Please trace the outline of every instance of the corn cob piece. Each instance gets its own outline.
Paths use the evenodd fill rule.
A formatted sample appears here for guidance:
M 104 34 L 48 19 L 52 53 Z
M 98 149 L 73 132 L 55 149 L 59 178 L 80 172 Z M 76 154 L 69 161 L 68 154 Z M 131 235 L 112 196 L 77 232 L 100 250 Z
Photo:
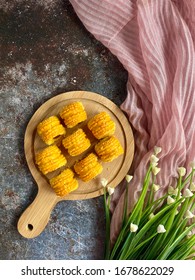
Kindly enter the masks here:
M 39 152 L 35 155 L 35 161 L 38 166 L 39 170 L 45 175 L 50 172 L 54 171 L 61 167 L 66 165 L 67 161 L 63 154 L 62 154 L 60 149 L 55 145 L 53 145 L 46 148 Z
M 87 119 L 87 115 L 83 105 L 81 102 L 74 102 L 65 106 L 60 112 L 60 116 L 63 120 L 65 124 L 68 128 L 71 128 L 84 121 Z
M 88 156 L 76 163 L 75 162 L 74 169 L 75 171 L 79 176 L 82 181 L 87 182 L 91 180 L 101 173 L 103 169 L 102 165 L 98 162 L 98 158 L 97 157 L 94 153 L 90 153 Z
M 79 155 L 85 151 L 89 148 L 91 144 L 89 139 L 86 136 L 86 135 L 82 129 L 77 129 L 74 133 L 68 136 L 64 139 L 63 139 L 62 143 L 66 150 L 67 149 L 68 149 L 68 153 L 72 156 L 76 156 Z
M 107 137 L 99 141 L 95 146 L 95 151 L 102 161 L 106 162 L 110 162 L 117 158 L 120 155 L 124 153 L 124 151 L 118 139 L 114 136 L 109 136 L 111 137 Z
M 60 122 L 60 121 L 57 116 L 52 116 L 48 118 L 39 123 L 37 127 L 37 132 L 43 141 L 48 145 L 49 145 L 53 144 L 58 136 L 65 135 L 66 132 L 64 127 Z
M 88 123 L 88 127 L 91 131 L 95 138 L 100 139 L 104 138 L 104 137 L 113 135 L 115 131 L 115 124 L 114 122 L 106 112 L 101 112 L 93 117 Z
M 51 186 L 54 190 L 56 194 L 56 195 L 61 197 L 66 195 L 75 190 L 78 188 L 78 181 L 74 178 L 74 174 L 72 170 L 70 169 L 66 169 L 63 171 L 58 175 L 50 179 L 50 184 Z

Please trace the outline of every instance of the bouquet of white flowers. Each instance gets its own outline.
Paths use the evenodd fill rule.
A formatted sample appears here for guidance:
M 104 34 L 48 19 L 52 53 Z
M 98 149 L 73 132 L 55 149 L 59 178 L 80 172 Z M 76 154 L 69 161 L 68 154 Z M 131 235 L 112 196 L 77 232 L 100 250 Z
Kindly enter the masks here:
M 105 254 L 105 259 L 136 260 L 174 260 L 195 259 L 194 255 L 195 251 L 195 235 L 192 233 L 195 226 L 194 212 L 195 204 L 195 185 L 193 181 L 195 166 L 192 162 L 190 173 L 186 175 L 186 170 L 183 166 L 178 168 L 178 178 L 176 186 L 168 186 L 168 192 L 158 199 L 155 199 L 155 193 L 159 190 L 160 186 L 156 184 L 156 176 L 160 169 L 158 165 L 159 158 L 157 156 L 161 150 L 159 147 L 155 147 L 153 156 L 151 156 L 149 166 L 143 182 L 142 190 L 138 200 L 129 215 L 127 212 L 128 207 L 127 202 L 129 181 L 133 178 L 129 175 L 126 175 L 127 186 L 126 187 L 126 198 L 124 204 L 124 211 L 122 225 L 117 239 L 111 247 L 110 242 L 110 219 L 111 221 L 110 204 L 111 196 L 114 190 L 113 188 L 107 186 L 107 181 L 103 178 L 102 183 L 104 190 L 104 198 L 106 218 L 106 231 Z

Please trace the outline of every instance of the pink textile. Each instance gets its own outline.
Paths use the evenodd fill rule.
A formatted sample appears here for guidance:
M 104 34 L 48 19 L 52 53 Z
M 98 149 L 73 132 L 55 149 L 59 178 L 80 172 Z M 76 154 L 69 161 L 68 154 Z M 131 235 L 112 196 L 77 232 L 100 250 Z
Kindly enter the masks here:
M 195 53 L 195 0 L 86 0 L 70 0 L 76 12 L 86 28 L 116 56 L 128 72 L 129 76 L 127 87 L 127 97 L 121 108 L 128 114 L 129 120 L 134 130 L 136 149 L 132 170 L 134 177 L 131 183 L 129 199 L 131 203 L 135 202 L 141 187 L 140 183 L 145 173 L 147 163 L 154 146 L 161 146 L 160 163 L 161 171 L 157 176 L 158 182 L 162 187 L 159 193 L 161 195 L 169 184 L 173 183 L 177 174 L 176 170 L 178 166 L 188 167 L 190 162 L 195 159 Z M 123 195 L 121 195 L 114 210 L 111 227 L 111 237 L 114 238 L 118 232 L 122 211 Z

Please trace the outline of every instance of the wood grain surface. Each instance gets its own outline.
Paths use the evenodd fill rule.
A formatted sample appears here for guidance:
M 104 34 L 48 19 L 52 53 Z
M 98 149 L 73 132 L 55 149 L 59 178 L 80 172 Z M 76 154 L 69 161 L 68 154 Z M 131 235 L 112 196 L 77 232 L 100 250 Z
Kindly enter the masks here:
M 22 214 L 18 222 L 18 230 L 20 234 L 27 238 L 33 238 L 39 235 L 44 229 L 48 222 L 52 210 L 57 203 L 62 200 L 75 200 L 88 199 L 99 196 L 103 194 L 103 189 L 100 182 L 102 178 L 106 178 L 108 181 L 108 186 L 115 187 L 120 183 L 127 173 L 133 160 L 134 150 L 134 139 L 130 125 L 124 113 L 111 101 L 105 97 L 96 93 L 84 91 L 73 91 L 69 92 L 63 93 L 52 98 L 40 106 L 40 107 L 33 115 L 26 129 L 24 143 L 25 155 L 29 169 L 37 184 L 38 188 L 38 193 L 35 199 L 29 207 Z M 59 111 L 66 105 L 75 101 L 81 101 L 85 108 L 88 117 L 86 121 L 70 129 L 66 128 L 66 137 L 80 127 L 84 130 L 91 142 L 91 146 L 87 151 L 76 157 L 71 157 L 65 150 L 64 152 L 68 162 L 65 167 L 49 174 L 50 175 L 45 176 L 38 170 L 34 159 L 36 152 L 46 147 L 46 144 L 41 140 L 36 131 L 38 123 L 50 116 L 55 115 L 59 116 Z M 78 177 L 79 184 L 79 188 L 65 197 L 58 197 L 50 187 L 48 179 L 60 173 L 64 168 L 68 167 L 72 168 L 75 162 L 84 157 L 90 152 L 94 152 L 94 146 L 98 140 L 94 138 L 90 131 L 88 130 L 87 125 L 88 120 L 98 113 L 103 111 L 107 112 L 115 123 L 116 127 L 115 135 L 119 140 L 124 149 L 124 154 L 120 156 L 111 163 L 105 163 L 100 161 L 103 166 L 103 172 L 94 179 L 89 182 L 82 182 Z

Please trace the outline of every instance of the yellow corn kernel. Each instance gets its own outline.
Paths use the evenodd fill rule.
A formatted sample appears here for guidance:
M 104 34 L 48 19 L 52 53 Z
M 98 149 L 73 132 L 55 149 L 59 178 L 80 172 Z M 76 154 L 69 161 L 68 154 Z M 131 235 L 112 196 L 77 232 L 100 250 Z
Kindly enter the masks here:
M 88 156 L 76 163 L 75 162 L 74 169 L 75 171 L 79 176 L 82 181 L 87 182 L 91 180 L 101 173 L 103 169 L 102 165 L 98 162 L 98 158 L 97 157 L 94 153 L 90 153 Z
M 89 120 L 88 125 L 89 131 L 90 129 L 95 138 L 100 139 L 104 138 L 104 137 L 113 135 L 115 131 L 115 124 L 114 122 L 106 112 L 100 112 L 100 113 L 96 115 L 91 119 Z
M 123 147 L 121 145 L 118 139 L 114 136 L 109 136 L 111 137 L 107 137 L 99 141 L 100 142 L 95 145 L 95 151 L 102 161 L 106 162 L 110 162 L 112 161 L 120 155 L 124 153 Z
M 51 186 L 54 190 L 57 196 L 64 196 L 77 189 L 78 187 L 78 181 L 74 178 L 74 174 L 71 169 L 66 169 L 63 171 L 58 175 L 50 179 L 50 184 Z
M 65 124 L 68 128 L 71 128 L 84 121 L 87 119 L 87 115 L 83 105 L 81 102 L 73 102 L 63 107 L 63 108 L 60 112 L 60 116 L 63 120 Z
M 58 136 L 65 135 L 66 132 L 65 129 L 61 123 L 57 116 L 52 116 L 48 118 L 39 123 L 37 127 L 37 132 L 43 141 L 48 145 L 49 145 L 53 144 Z
M 66 165 L 67 161 L 63 154 L 62 154 L 60 149 L 57 146 L 53 145 L 42 150 L 35 155 L 35 161 L 38 166 L 39 170 L 45 175 L 50 172 L 54 171 L 61 167 Z
M 90 141 L 86 136 L 86 135 L 82 129 L 79 129 L 75 131 L 75 132 L 68 136 L 64 139 L 63 139 L 62 143 L 66 150 L 67 148 L 68 152 L 71 156 L 75 156 L 79 155 L 85 151 L 89 148 L 91 144 Z

